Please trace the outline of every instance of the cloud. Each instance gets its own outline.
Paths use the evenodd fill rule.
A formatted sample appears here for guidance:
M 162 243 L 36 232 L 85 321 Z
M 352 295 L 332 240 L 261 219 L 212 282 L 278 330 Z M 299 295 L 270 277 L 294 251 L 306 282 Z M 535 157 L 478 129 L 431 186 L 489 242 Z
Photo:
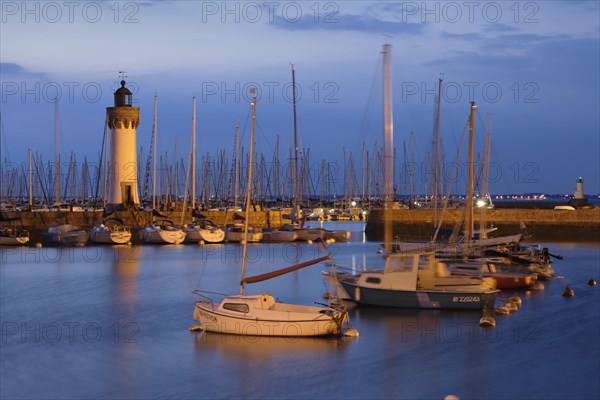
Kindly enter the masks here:
M 347 14 L 343 15 L 334 15 L 329 19 L 315 21 L 312 16 L 306 15 L 296 21 L 279 16 L 275 18 L 273 24 L 276 28 L 288 30 L 317 30 L 340 31 L 354 31 L 364 33 L 386 34 L 395 35 L 399 34 L 416 35 L 421 33 L 424 28 L 425 24 L 405 23 L 393 21 L 386 21 L 373 17 Z
M 442 32 L 442 34 L 441 34 L 443 38 L 454 39 L 458 39 L 470 41 L 480 41 L 486 38 L 485 37 L 485 36 L 481 34 L 477 33 L 466 33 L 462 34 L 446 32 Z
M 28 70 L 21 65 L 16 63 L 4 62 L 0 62 L 0 75 L 3 79 L 7 76 L 13 76 L 11 77 L 18 76 L 24 78 L 37 78 L 42 77 L 47 75 L 41 72 L 36 72 Z

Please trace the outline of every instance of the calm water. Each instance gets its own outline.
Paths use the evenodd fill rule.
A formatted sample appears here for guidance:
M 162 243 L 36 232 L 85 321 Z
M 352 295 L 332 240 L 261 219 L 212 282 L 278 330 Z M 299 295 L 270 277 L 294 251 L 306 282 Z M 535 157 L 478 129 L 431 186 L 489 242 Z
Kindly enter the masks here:
M 551 252 L 564 255 L 564 260 L 555 262 L 555 270 L 566 278 L 548 283 L 544 291 L 520 294 L 524 303 L 519 311 L 508 317 L 498 317 L 496 329 L 479 328 L 480 312 L 426 311 L 355 307 L 350 310 L 351 323 L 362 335 L 355 339 L 319 339 L 253 338 L 189 332 L 193 310 L 193 288 L 232 293 L 238 291 L 240 250 L 236 245 L 155 247 L 94 247 L 71 249 L 2 249 L 0 273 L 2 335 L 1 339 L 0 398 L 311 398 L 442 398 L 450 393 L 465 398 L 600 398 L 600 284 L 592 288 L 585 283 L 591 276 L 600 281 L 600 244 L 550 243 Z M 325 289 L 319 265 L 246 288 L 248 293 L 270 292 L 283 301 L 308 304 L 321 300 Z M 249 249 L 248 276 L 317 256 L 317 245 L 261 245 Z M 332 245 L 339 263 L 375 266 L 381 262 L 376 243 L 364 243 L 360 233 L 356 233 L 350 243 Z M 560 295 L 567 283 L 575 289 L 576 296 L 567 300 Z

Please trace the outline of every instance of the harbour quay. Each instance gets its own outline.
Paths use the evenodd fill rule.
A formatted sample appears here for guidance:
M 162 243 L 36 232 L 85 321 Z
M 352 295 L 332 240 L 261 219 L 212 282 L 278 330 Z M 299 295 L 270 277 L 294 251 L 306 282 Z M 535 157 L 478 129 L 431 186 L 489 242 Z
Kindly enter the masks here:
M 509 235 L 519 233 L 529 236 L 538 241 L 549 241 L 570 239 L 580 241 L 600 241 L 600 207 L 567 210 L 516 208 L 494 208 L 485 212 L 485 221 L 498 229 L 496 235 Z M 436 210 L 432 209 L 372 209 L 365 228 L 366 238 L 371 241 L 378 241 L 383 240 L 385 220 L 391 223 L 393 231 L 393 236 L 396 240 L 411 239 L 430 239 L 435 229 Z M 437 220 L 443 219 L 440 231 L 451 232 L 455 225 L 461 222 L 464 217 L 464 209 L 437 209 Z M 476 226 L 478 225 L 479 211 L 474 214 Z

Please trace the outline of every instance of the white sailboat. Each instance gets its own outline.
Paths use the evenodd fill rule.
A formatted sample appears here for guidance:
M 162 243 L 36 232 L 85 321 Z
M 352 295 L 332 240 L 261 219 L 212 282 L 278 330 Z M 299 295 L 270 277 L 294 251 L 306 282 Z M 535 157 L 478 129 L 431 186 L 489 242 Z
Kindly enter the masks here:
M 244 284 L 262 281 L 311 265 L 329 258 L 328 256 L 255 277 L 245 278 L 245 272 L 247 253 L 247 241 L 244 241 L 242 261 L 240 291 L 239 295 L 227 296 L 219 302 L 214 302 L 201 291 L 194 291 L 200 298 L 195 302 L 194 319 L 200 322 L 203 329 L 210 332 L 258 336 L 313 336 L 338 335 L 342 333 L 343 326 L 348 320 L 348 313 L 344 310 L 324 307 L 289 304 L 276 301 L 274 297 L 268 293 L 248 295 L 244 293 Z M 248 231 L 251 196 L 250 191 L 252 179 L 252 168 L 249 168 L 246 204 L 246 216 L 243 230 Z M 252 165 L 254 138 L 254 128 L 256 109 L 256 97 L 252 98 L 252 123 L 250 143 L 250 161 L 248 165 Z
M 153 183 L 152 208 L 153 218 L 153 223 L 149 226 L 142 228 L 139 232 L 140 238 L 143 242 L 153 244 L 181 244 L 185 239 L 186 235 L 184 231 L 174 226 L 172 222 L 168 220 L 154 221 L 154 216 L 156 208 L 156 146 L 157 124 L 157 98 L 155 95 L 154 102 L 153 131 Z
M 126 244 L 130 242 L 132 235 L 128 226 L 123 225 L 122 221 L 115 219 L 110 219 L 99 225 L 94 226 L 90 231 L 90 241 L 97 243 L 110 244 Z
M 200 221 L 195 221 L 185 229 L 185 241 L 196 243 L 220 243 L 224 241 L 225 237 L 225 232 L 220 228 L 205 219 L 202 215 L 196 214 L 195 210 L 196 206 L 196 99 L 194 96 L 193 101 L 192 123 L 191 140 L 189 164 L 191 164 L 191 182 L 192 191 L 191 200 L 192 216 L 200 218 Z M 184 207 L 187 207 L 187 180 L 190 175 L 190 173 L 186 173 L 186 183 L 184 199 Z M 183 212 L 182 217 L 183 220 Z
M 14 246 L 15 245 L 24 245 L 29 242 L 30 238 L 29 237 L 29 232 L 26 230 L 17 230 L 12 228 L 6 227 L 0 227 L 0 245 Z
M 302 201 L 300 191 L 298 167 L 298 150 L 296 102 L 295 67 L 292 63 L 292 79 L 293 101 L 294 151 L 293 175 L 294 183 L 294 206 L 292 210 L 291 220 L 292 224 L 284 224 L 281 229 L 283 231 L 292 231 L 296 233 L 298 240 L 305 241 L 313 241 L 318 238 L 326 240 L 333 238 L 340 241 L 344 241 L 348 240 L 351 232 L 343 230 L 327 231 L 321 228 L 304 227 L 304 223 L 298 226 L 297 221 L 301 219 L 305 220 L 302 216 L 301 205 Z

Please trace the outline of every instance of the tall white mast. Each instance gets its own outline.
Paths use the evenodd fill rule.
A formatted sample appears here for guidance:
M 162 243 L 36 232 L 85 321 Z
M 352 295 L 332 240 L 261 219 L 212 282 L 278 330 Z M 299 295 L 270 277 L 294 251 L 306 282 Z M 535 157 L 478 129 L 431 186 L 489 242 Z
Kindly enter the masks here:
M 393 228 L 390 214 L 393 200 L 393 125 L 392 102 L 391 61 L 391 45 L 387 44 L 383 48 L 383 96 L 384 108 L 383 113 L 384 121 L 384 147 L 383 151 L 384 161 L 384 241 L 386 245 L 392 242 L 393 238 Z
M 392 100 L 391 62 L 391 45 L 387 44 L 383 46 L 383 75 L 384 81 L 383 85 L 384 107 L 384 179 L 384 195 L 386 207 L 390 207 L 393 200 L 393 123 Z
M 192 144 L 191 148 L 192 154 L 192 174 L 191 180 L 192 178 L 192 199 L 191 203 L 192 209 L 195 209 L 196 193 L 196 97 L 193 97 L 193 104 L 192 127 Z
M 251 201 L 251 188 L 253 176 L 254 139 L 256 107 L 256 99 L 255 95 L 252 99 L 252 113 L 249 158 L 246 200 L 246 205 L 245 220 L 243 242 L 242 268 L 240 286 L 240 294 L 243 294 L 244 289 L 245 267 L 246 269 L 247 249 L 248 235 Z M 249 93 L 255 94 L 255 89 L 251 89 Z
M 291 64 L 292 68 L 292 78 L 293 100 L 293 119 L 294 135 L 293 139 L 294 153 L 294 200 L 293 204 L 294 206 L 294 213 L 298 213 L 301 206 L 302 201 L 299 202 L 300 192 L 299 178 L 298 167 L 298 153 L 297 130 L 297 123 L 296 100 L 295 73 L 295 68 L 294 64 Z

